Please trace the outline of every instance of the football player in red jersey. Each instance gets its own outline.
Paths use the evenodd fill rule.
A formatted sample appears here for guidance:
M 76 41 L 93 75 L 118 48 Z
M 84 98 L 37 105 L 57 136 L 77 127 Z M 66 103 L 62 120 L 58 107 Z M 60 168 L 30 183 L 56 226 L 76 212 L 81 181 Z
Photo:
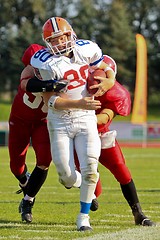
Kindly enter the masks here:
M 103 95 L 97 98 L 101 103 L 101 109 L 96 110 L 96 112 L 98 123 L 98 130 L 101 137 L 102 146 L 101 153 L 99 158 L 99 162 L 111 172 L 119 183 L 123 194 L 129 205 L 132 211 L 136 225 L 152 226 L 156 224 L 146 217 L 142 211 L 139 200 L 137 194 L 136 188 L 130 172 L 125 163 L 125 159 L 120 147 L 115 137 L 116 137 L 115 131 L 110 131 L 109 128 L 113 118 L 117 115 L 126 116 L 130 114 L 131 104 L 130 95 L 128 91 L 121 85 L 116 81 L 115 85 Z M 115 72 L 117 68 L 115 61 L 109 56 L 105 55 L 104 60 Z
M 26 50 L 23 55 L 22 60 L 25 66 L 24 70 L 22 71 L 20 84 L 12 105 L 9 120 L 9 144 L 8 144 L 10 160 L 10 167 L 11 171 L 14 175 L 19 181 L 19 185 L 22 189 L 16 192 L 19 193 L 23 190 L 24 198 L 22 204 L 20 204 L 19 209 L 21 213 L 22 221 L 31 222 L 32 220 L 32 213 L 31 211 L 34 204 L 36 194 L 38 193 L 45 180 L 47 176 L 49 166 L 52 159 L 50 151 L 50 143 L 47 126 L 47 122 L 46 118 L 48 109 L 44 103 L 41 93 L 39 93 L 43 91 L 35 92 L 27 91 L 23 90 L 22 85 L 30 79 L 35 77 L 35 73 L 33 69 L 30 65 L 30 60 L 34 53 L 41 49 L 44 49 L 44 47 L 37 44 L 31 44 Z M 27 170 L 26 160 L 26 156 L 28 148 L 30 145 L 30 141 L 35 152 L 36 158 L 36 165 L 33 171 L 30 176 Z M 39 80 L 40 84 L 39 89 L 45 88 L 49 91 L 53 90 L 53 86 L 56 88 L 59 85 L 54 85 L 56 83 L 52 80 L 44 82 Z M 38 79 L 35 78 L 35 84 L 37 84 Z M 23 211 L 21 211 L 22 207 L 23 203 Z
M 19 86 L 18 91 L 14 99 L 11 110 L 9 120 L 9 142 L 10 168 L 15 177 L 19 180 L 19 184 L 24 194 L 25 204 L 31 208 L 33 207 L 35 197 L 38 192 L 43 184 L 47 176 L 48 170 L 51 160 L 50 148 L 50 144 L 46 120 L 47 108 L 44 104 L 40 93 L 36 93 L 26 92 Z M 33 171 L 30 176 L 27 171 L 26 158 L 27 151 L 30 144 L 30 140 L 31 141 L 36 157 L 36 165 Z M 32 44 L 24 53 L 22 60 L 25 66 L 29 65 L 30 59 L 33 54 L 40 49 L 44 48 L 37 44 Z M 32 215 L 24 212 L 22 214 L 22 220 L 28 222 L 32 222 Z

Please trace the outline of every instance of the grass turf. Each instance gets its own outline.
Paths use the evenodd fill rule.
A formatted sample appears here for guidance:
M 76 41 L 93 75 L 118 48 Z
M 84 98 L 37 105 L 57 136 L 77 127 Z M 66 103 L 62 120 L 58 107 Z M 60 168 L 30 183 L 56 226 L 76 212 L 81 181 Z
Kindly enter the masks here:
M 159 123 L 160 119 L 160 113 L 159 104 L 156 104 L 148 106 L 147 113 L 147 121 L 155 121 L 153 122 L 158 121 Z M 0 98 L 0 108 L 1 112 L 0 117 L 0 121 L 8 121 L 9 116 L 11 108 L 11 103 L 4 101 L 3 102 Z M 124 117 L 120 116 L 115 116 L 117 117 L 113 120 L 115 121 L 130 121 L 131 119 L 131 114 L 128 116 Z
M 76 217 L 79 211 L 79 189 L 73 189 L 67 190 L 58 182 L 58 178 L 53 164 L 51 164 L 47 180 L 37 196 L 33 211 L 33 223 L 29 224 L 22 223 L 18 211 L 18 206 L 23 194 L 17 196 L 15 193 L 18 188 L 18 182 L 11 173 L 9 167 L 9 159 L 7 147 L 0 147 L 0 173 L 1 171 L 0 186 L 0 239 L 46 240 L 55 239 L 71 240 L 76 239 L 93 239 L 97 240 L 104 239 L 120 240 L 126 239 L 130 240 L 139 239 L 156 240 L 160 239 L 160 176 L 159 172 L 160 166 L 160 149 L 149 148 L 144 149 L 140 148 L 122 148 L 125 155 L 127 165 L 132 173 L 133 178 L 136 185 L 143 212 L 150 218 L 157 223 L 157 227 L 143 227 L 134 225 L 133 217 L 131 211 L 122 195 L 118 182 L 114 178 L 112 174 L 99 164 L 99 169 L 103 188 L 103 192 L 99 199 L 99 210 L 95 212 L 90 212 L 91 222 L 93 228 L 93 232 L 83 233 L 77 232 L 75 223 Z M 29 148 L 27 159 L 28 167 L 31 172 L 34 167 L 35 163 L 35 156 L 32 148 Z

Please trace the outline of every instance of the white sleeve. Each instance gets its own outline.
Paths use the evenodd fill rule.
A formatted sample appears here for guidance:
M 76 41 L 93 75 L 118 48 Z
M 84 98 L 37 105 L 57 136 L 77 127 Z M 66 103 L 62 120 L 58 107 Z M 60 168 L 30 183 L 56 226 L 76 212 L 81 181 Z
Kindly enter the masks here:
M 102 51 L 98 45 L 96 43 L 92 42 L 91 44 L 92 48 L 92 54 L 90 58 L 90 65 L 92 69 L 96 69 L 101 63 L 103 59 L 103 55 Z
M 55 75 L 53 73 L 47 70 L 41 69 L 39 69 L 39 71 L 43 80 L 48 80 L 55 79 L 53 75 Z
M 56 74 L 54 70 L 54 69 L 51 68 L 50 64 L 52 61 L 52 59 L 51 58 L 46 61 L 40 61 L 40 59 L 38 58 L 34 58 L 34 55 L 31 59 L 31 64 L 33 67 L 38 69 L 41 76 L 43 80 L 47 80 L 54 79 L 56 78 Z
M 94 47 L 93 45 L 94 52 L 93 50 L 94 54 L 91 59 L 91 62 L 92 64 L 103 58 L 102 50 L 100 48 L 96 43 L 93 43 Z

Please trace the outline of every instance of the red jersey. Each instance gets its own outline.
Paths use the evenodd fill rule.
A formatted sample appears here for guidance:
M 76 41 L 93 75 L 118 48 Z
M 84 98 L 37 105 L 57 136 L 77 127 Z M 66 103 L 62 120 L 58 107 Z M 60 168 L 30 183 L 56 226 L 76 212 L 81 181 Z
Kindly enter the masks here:
M 13 115 L 21 119 L 29 121 L 35 121 L 45 119 L 47 115 L 47 108 L 44 104 L 42 98 L 41 93 L 32 93 L 23 91 L 19 85 L 18 90 L 18 91 L 14 99 L 11 110 L 11 115 Z M 24 64 L 26 66 L 30 64 L 30 60 L 33 54 L 39 50 L 44 48 L 44 47 L 37 44 L 31 44 L 25 51 L 22 57 L 22 61 Z
M 44 119 L 47 115 L 47 107 L 44 103 L 42 99 L 42 97 L 40 93 L 31 93 L 23 91 L 19 85 L 18 90 L 18 92 L 15 97 L 12 106 L 11 111 L 11 115 L 13 115 L 19 118 L 30 121 L 35 121 Z
M 131 100 L 129 91 L 124 87 L 116 81 L 114 86 L 103 95 L 99 97 L 95 98 L 99 100 L 101 100 L 100 101 L 102 105 L 100 110 L 99 108 L 96 112 L 96 114 L 98 114 L 105 108 L 111 109 L 115 114 L 123 116 L 126 116 L 130 114 L 131 108 Z M 106 124 L 98 125 L 98 131 L 100 132 L 104 132 L 108 131 L 108 128 L 111 122 L 111 121 Z

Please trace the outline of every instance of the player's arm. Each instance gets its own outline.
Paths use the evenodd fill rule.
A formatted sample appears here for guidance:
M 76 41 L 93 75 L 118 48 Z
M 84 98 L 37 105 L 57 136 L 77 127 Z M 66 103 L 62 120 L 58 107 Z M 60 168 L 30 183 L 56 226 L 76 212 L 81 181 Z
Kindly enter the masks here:
M 34 71 L 32 66 L 28 65 L 23 69 L 23 70 L 21 74 L 20 82 L 20 86 L 22 89 L 22 90 L 26 91 L 26 86 L 30 78 L 34 78 Z
M 68 82 L 54 80 L 50 79 L 51 80 L 44 80 L 46 81 L 41 80 L 35 76 L 35 71 L 33 67 L 29 65 L 25 67 L 21 74 L 21 81 L 20 85 L 23 90 L 29 92 L 53 92 L 51 91 L 58 92 L 62 90 L 62 89 L 66 87 L 67 83 Z
M 68 99 L 65 93 L 58 93 L 53 95 L 53 93 L 49 93 L 45 92 L 47 93 L 43 93 L 43 98 L 45 103 L 50 109 L 57 110 L 74 109 L 83 109 L 92 110 L 96 110 L 101 108 L 101 104 L 99 100 L 95 100 L 91 97 L 86 97 L 78 100 Z
M 98 125 L 102 124 L 106 124 L 112 120 L 116 115 L 115 112 L 110 109 L 104 108 L 100 113 L 96 115 L 97 117 L 97 123 Z

